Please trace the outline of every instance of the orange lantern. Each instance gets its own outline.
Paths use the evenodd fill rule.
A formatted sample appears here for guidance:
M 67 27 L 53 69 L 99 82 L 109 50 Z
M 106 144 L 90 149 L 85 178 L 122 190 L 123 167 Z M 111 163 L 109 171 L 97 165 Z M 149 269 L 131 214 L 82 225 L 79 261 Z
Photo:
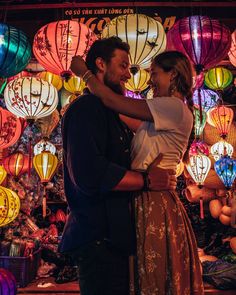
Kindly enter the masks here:
M 209 117 L 211 121 L 212 122 L 219 132 L 220 136 L 224 139 L 226 138 L 229 131 L 230 127 L 231 126 L 234 114 L 232 109 L 223 105 L 212 108 L 213 109 L 209 110 Z
M 17 194 L 13 191 L 7 188 L 0 186 L 0 227 L 8 224 L 14 220 L 17 216 L 19 214 L 20 206 L 20 200 Z
M 3 159 L 3 165 L 8 174 L 12 176 L 17 178 L 22 174 L 26 172 L 31 166 L 29 162 L 29 156 L 21 152 L 17 152 Z
M 0 107 L 0 149 L 4 149 L 15 144 L 20 137 L 21 136 L 22 128 L 22 124 L 19 118 L 18 118 L 10 112 Z
M 33 51 L 35 56 L 42 66 L 48 71 L 66 78 L 67 80 L 71 75 L 70 66 L 72 57 L 76 55 L 80 55 L 85 57 L 89 49 L 92 44 L 97 38 L 95 34 L 85 25 L 76 21 L 68 20 L 59 20 L 61 21 L 52 22 L 46 25 L 39 29 L 34 38 L 33 45 Z
M 7 173 L 5 169 L 1 164 L 0 166 L 0 186 L 2 184 L 5 179 L 7 175 Z

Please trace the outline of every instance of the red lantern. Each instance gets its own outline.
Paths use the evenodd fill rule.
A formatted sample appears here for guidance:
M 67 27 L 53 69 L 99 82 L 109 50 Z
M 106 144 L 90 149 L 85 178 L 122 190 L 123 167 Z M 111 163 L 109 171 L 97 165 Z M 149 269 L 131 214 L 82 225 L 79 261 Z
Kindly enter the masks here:
M 0 268 L 0 295 L 15 295 L 17 291 L 16 285 L 16 281 L 14 275 L 8 270 L 4 268 Z
M 167 48 L 170 50 L 177 50 L 182 52 L 188 56 L 195 66 L 198 75 L 203 69 L 208 69 L 214 66 L 224 58 L 227 54 L 229 50 L 231 42 L 231 32 L 225 25 L 221 24 L 218 20 L 212 19 L 206 16 L 191 16 L 178 20 L 174 25 L 167 33 Z
M 230 62 L 236 67 L 236 30 L 232 33 L 231 37 L 232 37 L 230 50 L 228 54 Z
M 19 176 L 27 171 L 29 166 L 29 156 L 20 152 L 18 152 L 13 154 L 12 154 L 4 159 L 3 160 L 3 165 L 8 174 L 14 177 L 19 177 Z
M 75 55 L 80 55 L 85 57 L 89 49 L 92 44 L 97 38 L 95 34 L 85 25 L 76 21 L 68 20 L 60 20 L 62 21 L 53 22 L 46 25 L 39 29 L 34 38 L 33 45 L 33 51 L 35 56 L 42 66 L 48 71 L 54 74 L 67 78 L 71 75 L 70 66 L 72 57 Z
M 22 125 L 20 119 L 7 110 L 0 107 L 0 149 L 4 149 L 16 143 L 19 138 L 20 138 L 22 130 Z

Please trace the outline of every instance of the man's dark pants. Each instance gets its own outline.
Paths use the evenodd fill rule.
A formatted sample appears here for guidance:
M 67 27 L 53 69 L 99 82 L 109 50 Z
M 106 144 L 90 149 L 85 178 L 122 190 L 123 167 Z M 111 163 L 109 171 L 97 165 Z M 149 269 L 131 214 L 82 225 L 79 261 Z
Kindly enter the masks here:
M 106 241 L 94 241 L 80 248 L 73 256 L 77 261 L 79 272 L 79 282 L 81 295 L 129 295 L 129 274 L 128 257 L 121 254 L 118 250 L 113 247 Z

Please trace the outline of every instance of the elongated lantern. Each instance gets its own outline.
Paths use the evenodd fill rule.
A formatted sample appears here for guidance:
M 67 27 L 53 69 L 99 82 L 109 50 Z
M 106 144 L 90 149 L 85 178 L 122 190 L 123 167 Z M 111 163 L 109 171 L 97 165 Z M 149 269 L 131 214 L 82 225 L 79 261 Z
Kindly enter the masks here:
M 101 34 L 103 38 L 114 36 L 120 37 L 123 41 L 128 43 L 130 47 L 130 52 L 131 72 L 133 73 L 137 72 L 140 68 L 145 69 L 149 67 L 154 56 L 162 52 L 166 49 L 166 35 L 163 27 L 161 23 L 150 17 L 142 14 L 128 14 L 119 16 L 111 20 L 103 29 Z
M 204 69 L 208 69 L 214 66 L 224 58 L 227 54 L 229 50 L 231 42 L 231 33 L 229 29 L 218 20 L 212 19 L 207 16 L 196 15 L 183 18 L 176 22 L 172 28 L 168 31 L 167 36 L 167 46 L 168 50 L 177 50 L 187 55 L 194 65 L 197 73 L 198 74 L 204 70 Z
M 209 70 L 205 75 L 205 85 L 209 88 L 215 90 L 221 91 L 223 90 L 230 85 L 233 79 L 233 77 L 232 73 L 228 69 L 221 67 L 217 67 Z
M 41 153 L 34 156 L 33 159 L 33 165 L 36 171 L 39 176 L 42 183 L 44 183 L 50 181 L 54 174 L 56 170 L 58 164 L 58 160 L 57 157 L 49 152 L 44 151 L 44 152 Z
M 127 82 L 125 85 L 126 89 L 127 89 L 136 93 L 139 93 L 147 88 L 148 86 L 147 82 L 149 81 L 150 77 L 149 73 L 145 70 L 142 69 L 138 71 L 138 72 L 131 76 L 131 77 Z
M 209 172 L 211 166 L 211 162 L 209 158 L 207 156 L 202 154 L 197 154 L 199 155 L 191 156 L 189 159 L 189 164 L 187 164 L 187 169 L 189 173 L 195 182 L 199 187 L 202 187 L 207 176 Z
M 8 224 L 11 222 L 18 216 L 20 208 L 20 200 L 17 194 L 13 191 L 7 188 L 0 186 L 0 227 Z
M 15 28 L 6 24 L 0 23 L 0 78 L 4 78 L 13 76 L 23 70 L 28 63 L 30 59 L 31 55 L 31 46 L 26 35 L 22 31 Z
M 224 184 L 226 188 L 227 189 L 229 190 L 231 188 L 236 176 L 236 160 L 234 160 L 227 155 L 222 157 L 217 161 L 215 162 L 214 167 L 215 170 L 217 174 L 220 178 Z
M 34 38 L 33 45 L 33 51 L 35 56 L 41 65 L 48 71 L 57 75 L 59 75 L 68 79 L 71 75 L 70 67 L 72 56 L 79 55 L 85 57 L 89 49 L 92 44 L 97 38 L 95 34 L 85 25 L 76 21 L 68 20 L 59 20 L 61 21 L 52 22 L 44 26 L 38 30 Z
M 206 112 L 202 111 L 201 113 L 199 108 L 194 107 L 194 126 L 195 138 L 200 138 L 200 136 L 202 133 L 206 123 L 206 119 L 207 117 Z M 202 114 L 202 119 L 201 117 Z
M 4 93 L 4 97 L 6 102 L 6 106 L 8 110 L 17 116 L 24 118 L 29 121 L 34 121 L 38 118 L 49 116 L 56 108 L 58 103 L 58 94 L 56 89 L 53 85 L 46 81 L 39 78 L 34 77 L 18 78 L 7 84 Z

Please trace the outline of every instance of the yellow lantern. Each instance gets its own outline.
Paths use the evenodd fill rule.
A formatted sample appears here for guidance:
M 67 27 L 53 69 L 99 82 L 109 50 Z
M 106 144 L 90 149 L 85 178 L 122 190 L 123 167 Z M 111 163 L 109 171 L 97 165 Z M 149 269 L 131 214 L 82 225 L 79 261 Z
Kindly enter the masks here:
M 5 179 L 7 175 L 7 171 L 5 169 L 1 164 L 0 166 L 0 186 L 2 184 Z
M 148 86 L 147 82 L 149 81 L 150 77 L 149 73 L 145 70 L 143 70 L 141 69 L 131 77 L 125 85 L 125 87 L 129 90 L 134 91 L 132 92 L 138 93 L 146 89 Z
M 33 165 L 36 171 L 39 176 L 42 183 L 45 183 L 50 181 L 54 174 L 56 170 L 58 164 L 58 160 L 56 156 L 49 152 L 44 151 L 44 152 L 41 153 L 34 156 L 33 159 Z
M 207 87 L 214 90 L 221 90 L 221 91 L 231 84 L 233 77 L 232 73 L 227 69 L 222 67 L 217 67 L 209 70 L 205 75 L 205 80 L 204 80 Z
M 180 161 L 177 166 L 176 169 L 176 177 L 178 177 L 183 173 L 184 169 L 184 165 L 183 161 Z
M 42 79 L 52 84 L 57 90 L 58 91 L 62 88 L 63 84 L 62 79 L 60 76 L 47 71 L 45 71 L 38 73 L 37 76 Z
M 162 24 L 151 17 L 141 14 L 128 14 L 119 16 L 111 20 L 103 29 L 101 34 L 103 38 L 117 36 L 129 44 L 130 48 L 130 54 L 131 72 L 133 73 L 137 72 L 140 68 L 144 69 L 149 67 L 151 63 L 153 57 L 163 52 L 166 48 L 166 35 Z
M 226 138 L 233 120 L 234 114 L 232 109 L 223 105 L 212 108 L 213 109 L 209 110 L 209 115 L 210 119 L 214 125 L 217 129 L 221 137 L 224 139 Z
M 20 208 L 20 200 L 17 194 L 13 191 L 7 188 L 0 186 L 0 227 L 8 224 L 11 222 L 18 216 Z
M 81 78 L 76 76 L 72 76 L 68 81 L 64 81 L 64 88 L 71 93 L 76 95 L 80 95 L 85 87 L 85 84 Z

